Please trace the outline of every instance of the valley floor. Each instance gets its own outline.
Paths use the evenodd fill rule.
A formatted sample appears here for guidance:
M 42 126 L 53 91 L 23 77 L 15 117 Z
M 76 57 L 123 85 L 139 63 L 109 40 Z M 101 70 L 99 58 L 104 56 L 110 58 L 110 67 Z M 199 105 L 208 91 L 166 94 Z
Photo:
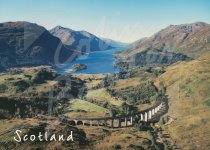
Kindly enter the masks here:
M 71 75 L 67 76 L 71 81 L 72 88 L 64 88 L 66 83 L 54 79 L 59 75 L 50 68 L 24 68 L 13 73 L 5 74 L 0 74 L 0 92 L 1 100 L 9 104 L 12 103 L 6 97 L 15 102 L 15 105 L 1 105 L 0 136 L 0 145 L 7 149 L 17 149 L 21 147 L 27 148 L 54 149 L 64 149 L 68 147 L 74 149 L 151 149 L 151 150 L 160 148 L 165 149 L 184 149 L 188 150 L 193 149 L 209 149 L 210 145 L 209 141 L 210 137 L 210 113 L 209 109 L 210 103 L 210 85 L 210 56 L 209 54 L 198 59 L 186 62 L 178 62 L 165 68 L 165 72 L 157 73 L 160 68 L 154 68 L 148 71 L 141 68 L 133 69 L 128 76 L 125 74 L 113 74 L 109 76 L 103 74 L 91 75 Z M 134 127 L 122 128 L 107 128 L 100 126 L 72 126 L 66 125 L 59 121 L 56 115 L 64 115 L 71 118 L 84 118 L 126 115 L 132 113 L 144 110 L 153 106 L 155 102 L 160 96 L 167 97 L 169 108 L 167 114 L 160 119 L 159 123 L 144 128 L 139 122 L 135 122 Z M 44 142 L 14 143 L 13 134 L 16 129 L 20 129 L 27 133 L 32 133 L 38 131 L 44 131 L 51 130 L 57 133 L 69 133 L 72 129 L 75 133 L 75 142 L 70 143 L 64 142 Z M 51 92 L 48 90 L 52 88 L 54 93 L 61 93 L 59 96 L 69 92 L 73 98 L 66 98 L 60 99 L 59 103 L 55 104 L 55 115 L 49 118 L 48 115 L 47 101 L 42 98 Z M 27 100 L 18 102 L 14 97 L 42 97 L 41 99 L 32 99 L 36 101 Z

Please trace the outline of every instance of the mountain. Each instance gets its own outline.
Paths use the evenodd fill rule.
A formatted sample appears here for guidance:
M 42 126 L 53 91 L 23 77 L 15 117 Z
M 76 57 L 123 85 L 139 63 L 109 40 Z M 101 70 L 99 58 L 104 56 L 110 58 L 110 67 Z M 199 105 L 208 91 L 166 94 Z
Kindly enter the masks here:
M 23 22 L 19 21 L 20 22 L 12 22 L 0 23 L 0 66 L 5 67 L 19 66 L 42 65 L 51 64 L 55 65 L 59 62 L 57 62 L 53 59 L 57 57 L 58 55 L 58 61 L 63 62 L 70 57 L 73 53 L 74 52 L 70 49 L 65 47 L 59 39 L 59 38 L 53 36 L 43 27 L 36 24 L 31 23 L 27 22 Z M 56 53 L 57 50 L 57 55 Z
M 91 51 L 98 51 L 105 50 L 113 48 L 113 47 L 101 39 L 94 35 L 88 32 L 84 31 L 75 31 L 68 28 L 65 28 L 61 26 L 57 26 L 50 30 L 50 33 L 56 37 L 58 37 L 67 47 L 82 51 L 83 52 L 87 53 Z
M 135 65 L 156 63 L 159 64 L 169 63 L 173 63 L 179 60 L 188 60 L 192 58 L 197 58 L 208 51 L 210 51 L 210 25 L 206 23 L 200 22 L 189 24 L 171 25 L 161 30 L 152 36 L 138 41 L 130 45 L 128 49 L 120 53 L 119 58 L 121 55 L 124 61 L 134 63 Z
M 165 73 L 158 77 L 155 83 L 158 86 L 162 84 L 166 89 L 166 94 L 168 95 L 169 107 L 168 114 L 173 122 L 166 127 L 165 129 L 170 136 L 172 141 L 176 141 L 177 145 L 181 146 L 180 149 L 210 149 L 209 141 L 210 137 L 210 91 L 210 52 L 207 52 L 206 54 L 194 60 L 186 62 L 178 62 L 172 65 L 167 68 Z
M 101 38 L 101 39 L 110 45 L 114 47 L 126 47 L 130 44 L 126 43 L 125 43 L 117 41 L 111 39 L 105 38 Z

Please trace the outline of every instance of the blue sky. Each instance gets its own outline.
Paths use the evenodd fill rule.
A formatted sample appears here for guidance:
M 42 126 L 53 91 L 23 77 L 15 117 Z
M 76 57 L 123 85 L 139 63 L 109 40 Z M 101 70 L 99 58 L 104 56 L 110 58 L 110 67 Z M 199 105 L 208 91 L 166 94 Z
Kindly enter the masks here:
M 76 30 L 86 30 L 100 37 L 105 37 L 124 42 L 132 42 L 141 38 L 149 36 L 161 29 L 171 24 L 177 24 L 190 23 L 200 21 L 210 23 L 210 0 L 136 0 L 0 0 L 0 22 L 15 21 L 28 21 L 37 23 L 49 29 L 53 28 L 54 26 L 59 25 Z

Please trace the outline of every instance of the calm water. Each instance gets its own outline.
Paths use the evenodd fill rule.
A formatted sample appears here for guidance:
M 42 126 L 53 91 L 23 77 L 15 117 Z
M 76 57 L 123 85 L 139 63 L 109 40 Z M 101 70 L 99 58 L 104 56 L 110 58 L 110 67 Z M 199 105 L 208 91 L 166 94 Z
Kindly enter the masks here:
M 110 73 L 117 72 L 120 70 L 116 68 L 113 65 L 115 61 L 114 57 L 114 53 L 118 51 L 123 50 L 126 48 L 124 47 L 119 47 L 121 48 L 116 48 L 108 50 L 102 51 L 98 51 L 89 53 L 88 55 L 80 56 L 77 60 L 70 63 L 68 65 L 61 69 L 57 69 L 62 73 L 66 73 L 65 70 L 71 68 L 73 64 L 81 63 L 87 65 L 87 69 L 85 70 L 80 71 L 73 73 L 76 74 L 91 74 L 106 73 Z

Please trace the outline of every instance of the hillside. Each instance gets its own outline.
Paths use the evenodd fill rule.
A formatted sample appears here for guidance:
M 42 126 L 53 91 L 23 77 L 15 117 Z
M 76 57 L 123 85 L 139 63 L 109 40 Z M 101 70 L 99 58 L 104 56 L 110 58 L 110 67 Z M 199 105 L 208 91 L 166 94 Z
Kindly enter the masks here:
M 52 36 L 45 28 L 36 24 L 31 23 L 27 22 L 22 22 L 18 21 L 20 22 L 12 22 L 0 23 L 0 66 L 5 67 L 19 66 L 42 65 L 56 64 L 58 62 L 55 62 L 54 57 L 57 50 L 61 50 L 58 57 L 60 62 L 63 62 L 71 56 L 73 52 L 72 50 L 68 48 L 68 49 L 64 47 L 60 40 L 56 37 Z
M 156 85 L 164 84 L 167 90 L 167 94 L 169 98 L 169 110 L 168 115 L 172 118 L 173 122 L 164 128 L 170 135 L 173 141 L 176 141 L 176 144 L 182 148 L 180 149 L 209 149 L 210 147 L 209 138 L 210 140 L 210 108 L 209 110 L 210 104 L 210 53 L 209 53 L 195 60 L 188 62 L 179 62 L 173 65 L 169 66 L 165 73 L 160 76 L 156 81 Z
M 108 44 L 108 43 L 94 35 L 86 31 L 75 31 L 71 29 L 62 27 L 61 26 L 57 26 L 50 30 L 50 32 L 51 34 L 59 38 L 67 47 L 82 51 L 87 52 L 92 51 L 96 51 L 105 50 L 113 48 L 113 47 Z
M 126 47 L 130 44 L 128 43 L 126 43 L 114 40 L 106 38 L 101 38 L 101 39 L 113 47 Z
M 0 127 L 1 125 L 0 134 L 0 149 L 2 150 L 15 149 L 42 149 L 40 150 L 47 149 L 55 150 L 58 149 L 84 149 L 88 144 L 88 140 L 86 136 L 86 134 L 83 129 L 80 129 L 76 127 L 66 125 L 58 121 L 54 118 L 51 118 L 51 120 L 43 120 L 35 118 L 28 118 L 23 120 L 19 119 L 1 120 L 0 121 Z M 20 130 L 24 133 L 22 134 L 26 134 L 30 135 L 33 134 L 37 136 L 40 131 L 43 135 L 46 131 L 50 135 L 48 138 L 49 141 L 51 135 L 55 134 L 56 136 L 56 141 L 51 142 L 43 140 L 44 141 L 32 141 L 28 140 L 25 142 L 21 142 L 19 143 L 14 140 L 14 133 L 16 130 Z M 63 140 L 58 141 L 58 136 L 63 133 L 64 139 L 68 137 L 71 133 L 72 130 L 73 134 L 74 141 L 61 141 Z
M 210 25 L 206 23 L 200 22 L 189 24 L 171 25 L 161 30 L 152 36 L 147 38 L 143 38 L 143 39 L 131 44 L 127 50 L 120 53 L 119 56 L 126 62 L 134 63 L 135 65 L 148 64 L 154 63 L 155 64 L 170 64 L 180 60 L 188 60 L 192 58 L 197 58 L 206 52 L 210 51 Z

